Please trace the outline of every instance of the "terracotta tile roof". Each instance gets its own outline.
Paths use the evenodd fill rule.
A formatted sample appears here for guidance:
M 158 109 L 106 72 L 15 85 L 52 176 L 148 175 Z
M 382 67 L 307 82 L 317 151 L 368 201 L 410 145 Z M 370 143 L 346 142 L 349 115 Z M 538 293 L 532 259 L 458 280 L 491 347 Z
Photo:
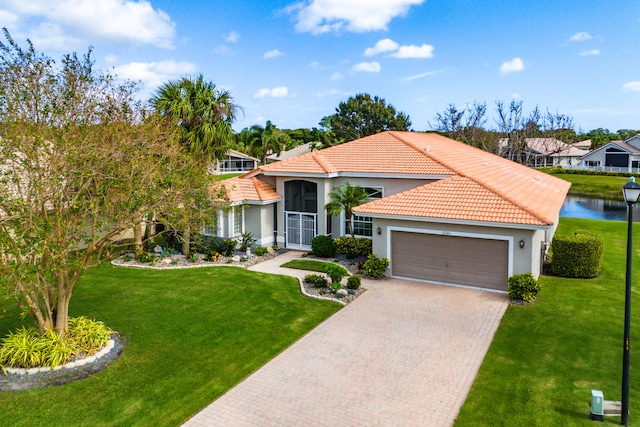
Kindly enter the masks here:
M 442 180 L 419 188 L 428 190 L 434 189 L 436 196 L 430 198 L 431 202 L 440 206 L 450 206 L 450 199 L 457 197 L 478 202 L 483 198 L 495 196 L 507 203 L 498 210 L 482 205 L 486 210 L 467 215 L 457 219 L 468 219 L 482 217 L 482 221 L 503 222 L 508 218 L 512 218 L 511 223 L 531 224 L 554 224 L 569 188 L 570 183 L 481 150 L 436 134 L 405 132 L 387 132 L 382 134 L 412 146 L 429 158 L 436 159 L 444 166 L 462 178 L 468 178 L 460 189 L 453 191 L 456 186 L 448 187 L 449 183 L 461 183 L 464 181 L 448 180 L 446 187 Z M 395 206 L 387 205 L 388 214 L 412 216 L 412 211 L 403 207 L 405 202 L 401 198 L 395 197 Z M 383 203 L 385 199 L 358 207 L 360 212 L 365 212 L 364 207 L 371 210 L 376 203 Z M 468 180 L 475 182 L 478 186 L 468 186 Z M 521 218 L 522 212 L 527 212 L 528 219 Z M 438 218 L 451 218 L 440 213 Z M 417 216 L 429 216 L 425 212 Z M 385 214 L 381 210 L 374 213 Z M 504 211 L 509 206 L 510 211 Z M 439 188 L 438 183 L 444 186 Z
M 403 143 L 388 132 L 384 132 L 318 151 L 308 153 L 298 157 L 258 167 L 266 173 L 290 173 L 323 174 L 356 173 L 387 174 L 447 175 L 454 174 L 451 170 L 442 164 L 436 159 L 417 154 L 415 147 Z
M 482 221 L 536 225 L 546 225 L 542 221 L 521 208 L 469 178 L 458 176 L 448 178 L 356 207 L 354 211 L 360 213 L 448 219 L 471 221 Z
M 275 190 L 273 186 L 257 178 L 249 178 L 236 177 L 221 181 L 216 185 L 222 185 L 225 190 L 226 196 L 230 202 L 239 202 L 243 201 L 248 202 L 254 201 L 261 202 L 280 199 L 281 197 Z

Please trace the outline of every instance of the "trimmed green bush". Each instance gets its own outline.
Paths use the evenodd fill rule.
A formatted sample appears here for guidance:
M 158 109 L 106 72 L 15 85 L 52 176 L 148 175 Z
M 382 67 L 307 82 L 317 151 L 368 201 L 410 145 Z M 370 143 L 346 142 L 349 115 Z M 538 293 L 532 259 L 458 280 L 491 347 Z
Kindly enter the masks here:
M 361 285 L 361 277 L 356 275 L 354 275 L 347 278 L 347 288 L 350 289 L 357 290 Z
M 317 274 L 307 274 L 303 279 L 305 283 L 315 286 L 317 288 L 325 288 L 329 286 L 329 282 L 324 276 Z
M 259 246 L 254 249 L 255 256 L 261 256 L 265 255 L 268 251 L 266 247 L 260 246 Z
M 386 258 L 379 258 L 374 254 L 370 254 L 367 259 L 364 263 L 363 268 L 365 273 L 368 277 L 377 279 L 383 277 L 386 270 L 389 265 L 389 260 Z
M 349 275 L 348 271 L 345 268 L 338 264 L 328 262 L 323 266 L 323 270 L 329 277 L 333 283 L 340 282 L 342 278 Z
M 534 301 L 540 288 L 539 284 L 530 271 L 527 273 L 514 275 L 508 278 L 508 294 L 512 299 L 524 301 L 530 303 Z
M 603 237 L 585 230 L 577 230 L 574 235 L 556 235 L 553 239 L 551 247 L 552 255 L 551 272 L 555 275 L 563 277 L 576 278 L 592 278 L 597 276 L 600 271 L 602 263 L 604 241 Z
M 327 235 L 318 235 L 313 239 L 311 244 L 312 248 L 312 252 L 315 256 L 328 258 L 335 256 L 336 252 L 336 246 L 334 240 L 331 236 Z
M 352 258 L 359 256 L 366 257 L 372 253 L 372 240 L 365 238 L 356 238 L 356 243 L 354 243 L 354 239 L 348 236 L 343 236 L 335 239 L 336 253 L 340 254 L 344 254 Z

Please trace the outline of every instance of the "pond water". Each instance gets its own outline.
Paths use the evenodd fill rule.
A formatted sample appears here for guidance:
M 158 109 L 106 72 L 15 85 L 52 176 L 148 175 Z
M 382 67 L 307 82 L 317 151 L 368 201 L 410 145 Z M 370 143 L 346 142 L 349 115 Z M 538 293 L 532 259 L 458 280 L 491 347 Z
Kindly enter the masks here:
M 610 200 L 573 196 L 567 196 L 564 204 L 560 212 L 560 217 L 567 217 L 593 219 L 627 221 L 627 206 L 625 202 L 621 200 Z M 633 221 L 640 221 L 640 204 L 634 206 Z

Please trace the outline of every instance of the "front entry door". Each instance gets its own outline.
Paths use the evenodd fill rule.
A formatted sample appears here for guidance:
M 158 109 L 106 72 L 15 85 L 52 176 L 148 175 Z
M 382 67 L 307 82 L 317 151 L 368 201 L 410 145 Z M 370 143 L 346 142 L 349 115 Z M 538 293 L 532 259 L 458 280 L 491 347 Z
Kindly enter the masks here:
M 287 247 L 295 249 L 310 250 L 311 248 L 311 243 L 316 234 L 316 214 L 286 212 Z

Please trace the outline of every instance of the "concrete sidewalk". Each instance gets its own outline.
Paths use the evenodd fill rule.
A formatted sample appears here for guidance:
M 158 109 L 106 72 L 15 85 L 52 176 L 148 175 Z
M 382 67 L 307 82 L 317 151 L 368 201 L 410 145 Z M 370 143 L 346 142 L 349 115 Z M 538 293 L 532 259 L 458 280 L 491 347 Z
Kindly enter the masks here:
M 508 304 L 508 297 L 504 294 L 393 279 L 379 281 L 362 281 L 368 291 L 313 330 L 271 361 L 185 423 L 189 426 L 447 426 L 452 425 L 465 399 Z M 300 255 L 293 251 L 251 268 L 260 271 L 287 274 L 292 271 L 278 267 L 283 263 Z

